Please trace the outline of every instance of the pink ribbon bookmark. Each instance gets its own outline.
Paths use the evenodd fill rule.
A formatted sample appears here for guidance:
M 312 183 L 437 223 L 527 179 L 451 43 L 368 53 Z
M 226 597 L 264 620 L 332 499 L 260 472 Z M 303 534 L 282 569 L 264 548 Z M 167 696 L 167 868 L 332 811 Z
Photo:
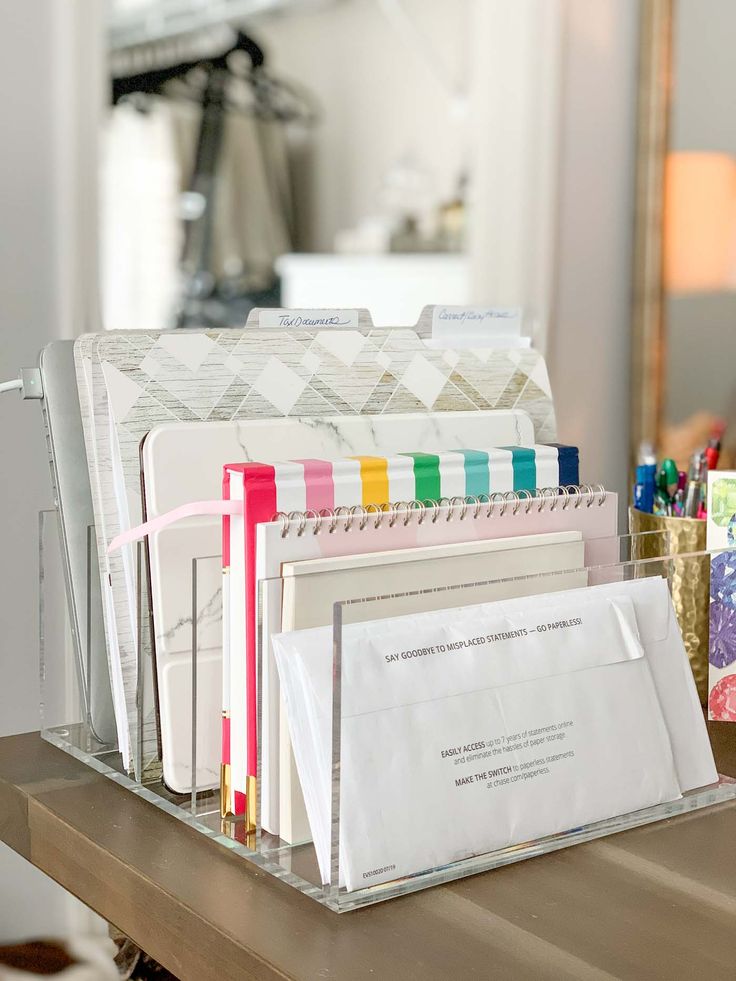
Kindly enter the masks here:
M 110 543 L 107 549 L 108 555 L 125 545 L 136 541 L 184 518 L 195 516 L 215 515 L 222 516 L 243 514 L 244 502 L 236 500 L 224 500 L 219 500 L 191 502 L 180 506 L 124 532 L 115 537 Z

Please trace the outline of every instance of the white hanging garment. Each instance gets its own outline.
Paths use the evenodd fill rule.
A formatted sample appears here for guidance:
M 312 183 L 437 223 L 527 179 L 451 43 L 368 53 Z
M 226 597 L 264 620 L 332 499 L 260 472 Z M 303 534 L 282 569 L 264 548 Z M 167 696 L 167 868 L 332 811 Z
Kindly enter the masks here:
M 179 285 L 178 260 L 181 247 L 181 232 L 179 218 L 179 173 L 174 145 L 170 103 L 162 99 L 148 101 L 145 113 L 128 103 L 118 104 L 110 110 L 102 140 L 100 222 L 103 323 L 106 329 L 141 329 L 156 330 L 171 327 Z

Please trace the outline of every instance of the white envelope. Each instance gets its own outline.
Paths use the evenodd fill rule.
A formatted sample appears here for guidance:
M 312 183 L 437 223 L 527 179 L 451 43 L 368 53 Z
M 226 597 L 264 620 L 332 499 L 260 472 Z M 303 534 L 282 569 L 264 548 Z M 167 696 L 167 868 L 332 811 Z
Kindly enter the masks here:
M 356 889 L 675 798 L 682 790 L 717 780 L 702 714 L 693 712 L 691 675 L 664 581 L 641 580 L 535 597 L 532 608 L 528 599 L 347 626 L 343 629 L 341 775 L 341 877 L 348 889 Z M 323 878 L 329 880 L 332 750 L 331 727 L 332 674 L 331 631 L 322 628 L 278 636 L 273 642 L 285 691 L 294 747 Z M 494 643 L 470 643 L 479 636 L 495 636 Z M 537 742 L 510 745 L 513 736 Z
M 666 580 L 657 576 L 644 579 L 602 585 L 571 591 L 569 595 L 579 594 L 592 598 L 600 596 L 628 596 L 633 600 L 639 633 L 656 687 L 672 746 L 678 780 L 683 793 L 717 782 L 718 776 L 699 698 Z M 540 604 L 555 605 L 556 595 L 545 598 L 540 596 L 534 600 Z

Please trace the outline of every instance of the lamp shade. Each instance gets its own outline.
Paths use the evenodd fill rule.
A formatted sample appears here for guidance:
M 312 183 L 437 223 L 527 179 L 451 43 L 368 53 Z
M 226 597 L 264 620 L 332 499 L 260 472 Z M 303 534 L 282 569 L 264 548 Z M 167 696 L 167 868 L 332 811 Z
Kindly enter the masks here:
M 673 292 L 692 292 L 731 288 L 733 284 L 733 262 L 736 237 L 736 161 L 726 154 L 712 152 L 674 152 L 668 154 L 665 167 L 664 276 L 666 289 Z

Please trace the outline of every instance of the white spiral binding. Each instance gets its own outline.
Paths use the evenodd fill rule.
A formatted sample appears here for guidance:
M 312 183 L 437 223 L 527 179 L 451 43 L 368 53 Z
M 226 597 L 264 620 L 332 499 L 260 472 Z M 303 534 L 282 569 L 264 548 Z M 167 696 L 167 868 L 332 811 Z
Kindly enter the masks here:
M 601 484 L 584 484 L 539 488 L 533 493 L 529 490 L 497 492 L 490 495 L 444 498 L 434 501 L 421 502 L 416 500 L 395 502 L 383 508 L 374 504 L 327 509 L 285 512 L 278 512 L 272 520 L 281 522 L 281 534 L 285 539 L 294 528 L 298 537 L 302 536 L 312 521 L 311 532 L 318 535 L 324 528 L 330 535 L 340 529 L 347 532 L 355 527 L 359 532 L 370 526 L 378 530 L 385 522 L 390 529 L 400 522 L 404 527 L 414 520 L 420 525 L 426 520 L 436 523 L 442 517 L 445 521 L 486 518 L 503 515 L 509 511 L 513 515 L 550 510 L 602 506 L 607 498 L 607 492 Z

